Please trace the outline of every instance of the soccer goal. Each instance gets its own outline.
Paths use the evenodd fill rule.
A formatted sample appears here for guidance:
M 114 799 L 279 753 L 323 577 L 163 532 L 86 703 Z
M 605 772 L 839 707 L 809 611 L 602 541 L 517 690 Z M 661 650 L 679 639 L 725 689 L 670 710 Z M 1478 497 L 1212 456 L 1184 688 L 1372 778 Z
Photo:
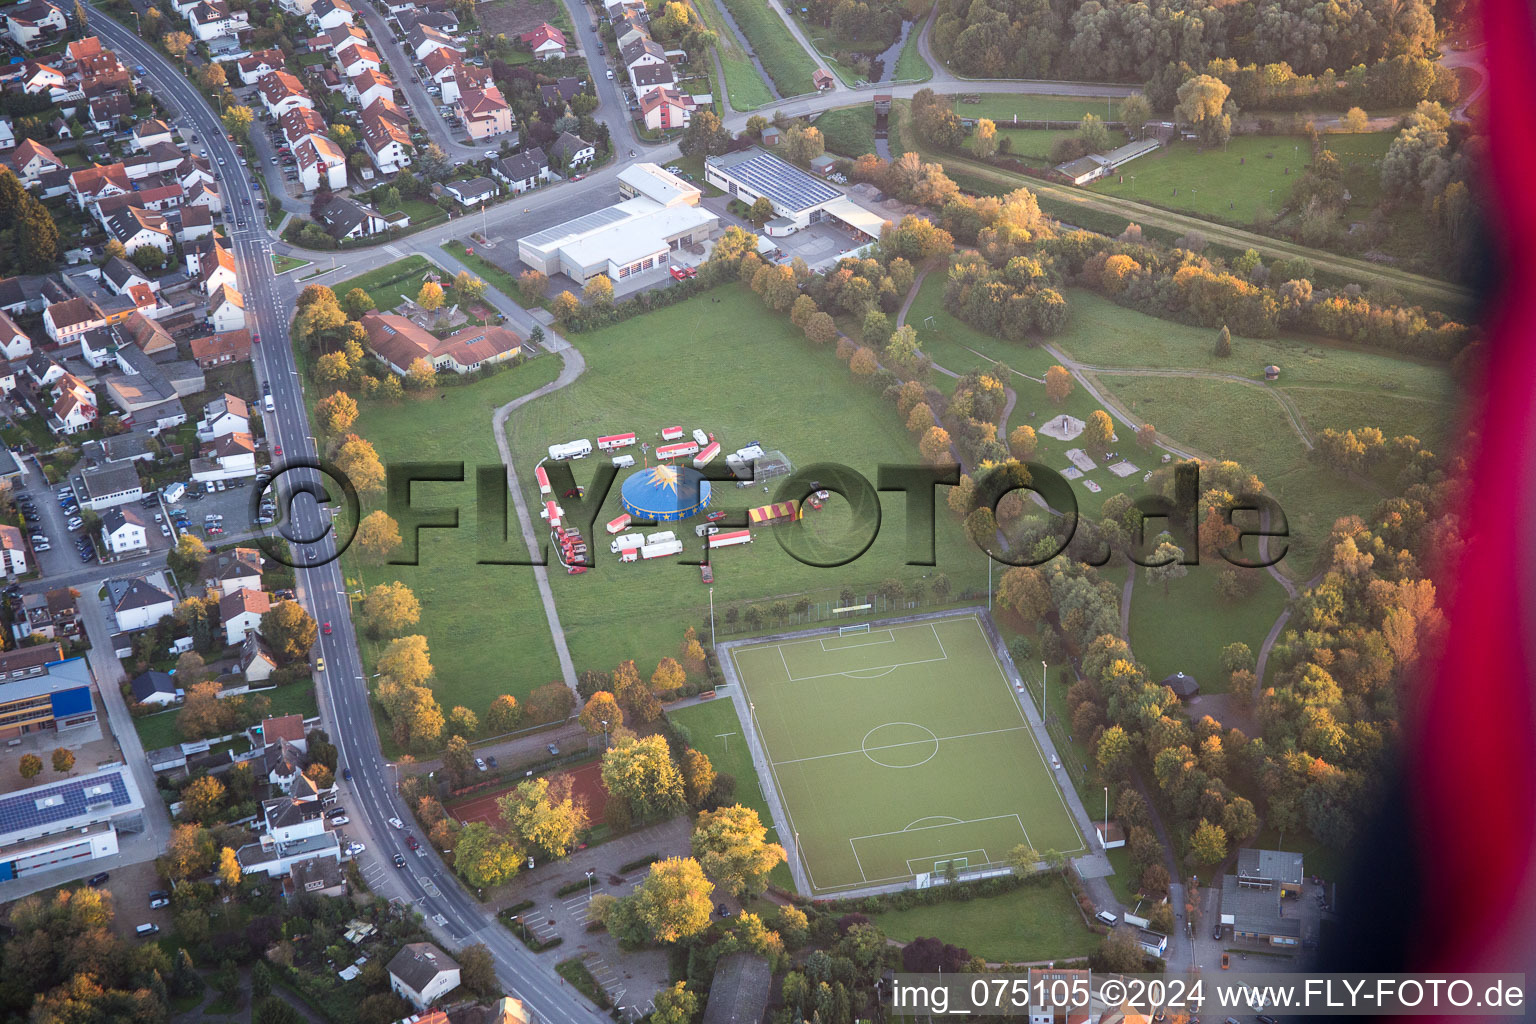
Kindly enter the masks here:
M 861 624 L 843 626 L 839 627 L 839 637 L 844 636 L 862 633 L 869 633 L 871 630 L 871 624 L 866 622 Z

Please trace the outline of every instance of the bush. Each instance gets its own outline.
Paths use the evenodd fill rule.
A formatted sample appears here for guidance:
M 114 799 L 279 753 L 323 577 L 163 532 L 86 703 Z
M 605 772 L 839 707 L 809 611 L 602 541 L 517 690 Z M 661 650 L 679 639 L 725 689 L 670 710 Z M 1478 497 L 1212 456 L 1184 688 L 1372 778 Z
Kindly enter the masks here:
M 635 860 L 631 861 L 621 865 L 618 870 L 618 874 L 626 874 L 632 871 L 646 867 L 662 858 L 661 853 L 652 853 Z

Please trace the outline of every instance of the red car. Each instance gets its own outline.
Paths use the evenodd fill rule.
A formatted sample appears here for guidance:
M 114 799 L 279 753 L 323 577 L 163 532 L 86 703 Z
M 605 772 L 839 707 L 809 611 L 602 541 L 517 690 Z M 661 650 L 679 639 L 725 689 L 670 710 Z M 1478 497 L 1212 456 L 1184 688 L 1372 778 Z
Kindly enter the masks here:
M 572 575 L 584 573 L 588 571 L 588 567 L 578 565 L 575 565 L 567 567 L 567 573 Z
M 323 624 L 322 630 L 325 635 L 332 635 L 332 623 L 328 621 Z
M 275 456 L 280 457 L 283 455 L 283 451 L 282 447 L 279 443 L 278 445 L 274 445 L 273 451 Z
M 405 841 L 409 848 L 414 851 L 419 849 L 419 843 L 413 834 L 407 834 Z
M 729 513 L 721 509 L 707 514 L 706 520 L 712 522 L 725 518 Z

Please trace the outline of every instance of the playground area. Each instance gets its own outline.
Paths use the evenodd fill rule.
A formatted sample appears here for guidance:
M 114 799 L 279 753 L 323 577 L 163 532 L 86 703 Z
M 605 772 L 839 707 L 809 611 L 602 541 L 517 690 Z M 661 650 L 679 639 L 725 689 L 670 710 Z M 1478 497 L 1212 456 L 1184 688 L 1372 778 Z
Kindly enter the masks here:
M 601 780 L 601 761 L 593 761 L 570 770 L 554 773 L 549 776 L 552 785 L 562 778 L 570 780 L 572 796 L 585 804 L 589 822 L 601 822 L 607 806 L 608 794 Z M 490 792 L 476 795 L 462 802 L 448 804 L 447 811 L 462 824 L 477 821 L 499 826 L 501 819 L 497 801 L 515 791 L 517 782 Z
M 776 789 L 788 820 L 778 829 L 797 838 L 813 897 L 888 883 L 922 882 L 924 877 L 1002 864 L 1017 845 L 1071 853 L 1085 848 L 1044 755 L 1025 718 L 1022 707 L 976 616 L 970 613 L 896 625 L 826 631 L 731 649 L 728 657 L 744 691 L 768 765 L 764 785 Z

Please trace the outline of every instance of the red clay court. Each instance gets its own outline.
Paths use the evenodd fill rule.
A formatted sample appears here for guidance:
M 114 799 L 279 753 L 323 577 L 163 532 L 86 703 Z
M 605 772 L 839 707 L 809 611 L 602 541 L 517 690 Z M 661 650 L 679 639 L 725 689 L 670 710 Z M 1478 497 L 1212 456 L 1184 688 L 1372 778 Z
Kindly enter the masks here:
M 584 800 L 589 820 L 594 823 L 602 822 L 609 794 L 601 783 L 601 761 L 595 761 L 568 772 L 563 772 L 550 776 L 551 781 L 563 775 L 571 780 L 573 797 Z M 472 799 L 448 808 L 450 814 L 462 823 L 477 821 L 498 825 L 500 819 L 497 800 L 516 789 L 516 782 L 501 789 L 477 796 Z

